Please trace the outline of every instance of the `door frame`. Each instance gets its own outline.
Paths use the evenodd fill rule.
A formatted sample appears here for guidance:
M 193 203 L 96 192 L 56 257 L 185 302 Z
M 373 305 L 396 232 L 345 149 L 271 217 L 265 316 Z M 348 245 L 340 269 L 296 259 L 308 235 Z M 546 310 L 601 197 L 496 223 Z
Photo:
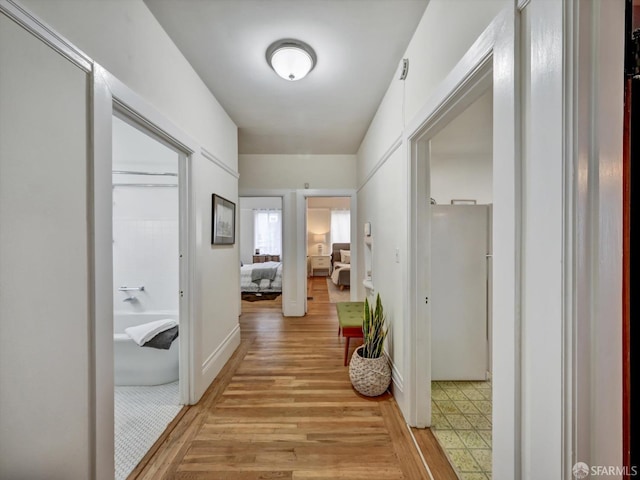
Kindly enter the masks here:
M 178 296 L 179 302 L 178 311 L 180 327 L 180 332 L 185 339 L 178 338 L 179 348 L 179 396 L 181 404 L 191 404 L 189 385 L 188 353 L 190 349 L 188 342 L 191 328 L 191 308 L 189 295 L 192 290 L 190 283 L 191 258 L 190 237 L 190 226 L 191 222 L 189 193 L 191 189 L 190 172 L 190 152 L 186 152 L 180 148 L 165 134 L 160 135 L 160 131 L 157 127 L 149 128 L 148 118 L 143 125 L 138 116 L 134 116 L 130 108 L 125 106 L 115 95 L 113 101 L 112 115 L 119 118 L 146 135 L 174 151 L 178 157 L 178 250 L 179 257 L 178 286 Z
M 238 198 L 280 198 L 282 214 L 281 219 L 281 231 L 282 247 L 281 260 L 283 269 L 282 284 L 282 312 L 283 316 L 287 316 L 287 312 L 290 310 L 289 306 L 291 302 L 290 297 L 291 277 L 288 273 L 287 263 L 288 265 L 291 257 L 288 253 L 290 242 L 286 234 L 289 222 L 287 217 L 291 208 L 290 202 L 287 199 L 287 192 L 280 190 L 269 190 L 239 189 Z M 239 311 L 242 312 L 241 305 Z M 240 297 L 239 302 L 242 302 Z
M 163 115 L 101 66 L 93 63 L 93 97 L 92 126 L 93 160 L 90 184 L 93 188 L 92 208 L 93 218 L 93 264 L 95 319 L 94 327 L 96 410 L 96 437 L 99 444 L 113 443 L 113 414 L 114 410 L 113 389 L 113 298 L 112 207 L 112 118 L 115 113 L 125 117 L 139 128 L 176 150 L 180 156 L 178 181 L 179 191 L 180 265 L 179 269 L 180 295 L 179 312 L 180 320 L 179 355 L 180 403 L 187 405 L 196 402 L 195 386 L 196 360 L 199 354 L 199 346 L 196 338 L 193 317 L 196 303 L 195 280 L 195 239 L 192 233 L 195 217 L 191 162 L 199 149 L 197 143 L 181 131 Z M 107 452 L 96 449 L 97 464 L 108 462 L 107 455 L 113 456 L 113 446 Z
M 494 453 L 499 452 L 500 470 L 515 475 L 520 471 L 520 311 L 520 240 L 521 224 L 519 122 L 517 112 L 519 94 L 517 85 L 516 26 L 518 16 L 514 5 L 508 5 L 490 24 L 444 80 L 410 123 L 403 134 L 403 142 L 406 146 L 408 169 L 408 210 L 409 226 L 406 306 L 408 313 L 405 331 L 405 363 L 408 367 L 406 382 L 408 400 L 407 419 L 411 426 L 425 427 L 430 425 L 431 366 L 430 349 L 424 346 L 431 344 L 430 307 L 424 300 L 430 293 L 429 236 L 429 141 L 439 130 L 480 96 L 491 84 L 493 89 L 493 216 L 492 234 L 494 250 L 493 263 L 493 336 L 491 349 L 493 353 L 493 391 L 494 411 L 500 411 L 500 418 L 494 418 Z
M 350 215 L 351 251 L 352 251 L 351 260 L 350 285 L 354 287 L 357 285 L 358 264 L 357 219 L 357 193 L 355 189 L 303 189 L 296 191 L 298 228 L 297 229 L 297 280 L 299 285 L 307 285 L 307 264 L 306 260 L 307 238 L 307 198 L 314 197 L 345 197 L 350 199 Z M 307 293 L 305 288 L 304 292 L 298 292 L 298 302 L 304 305 L 303 316 L 307 311 Z M 350 288 L 351 301 L 355 301 L 358 289 L 354 288 Z
M 111 149 L 112 135 L 112 116 L 117 112 L 160 141 L 168 145 L 178 152 L 180 159 L 178 183 L 179 187 L 180 215 L 179 219 L 180 233 L 179 243 L 180 247 L 180 301 L 179 311 L 181 328 L 180 343 L 180 400 L 184 405 L 195 402 L 194 355 L 196 340 L 193 334 L 192 315 L 195 297 L 193 289 L 195 268 L 193 254 L 195 248 L 192 230 L 195 219 L 191 171 L 192 157 L 198 149 L 198 145 L 134 92 L 98 64 L 94 64 L 94 102 L 93 123 L 94 163 L 93 167 L 95 250 L 97 260 L 95 278 L 112 277 L 112 202 L 111 179 L 112 153 Z M 110 283 L 108 296 L 102 298 L 106 293 L 106 288 L 95 289 L 96 303 L 101 305 L 109 304 L 112 316 L 113 307 L 112 288 Z M 97 350 L 97 361 L 102 358 Z
M 291 246 L 295 245 L 295 240 L 291 233 L 291 226 L 295 223 L 293 219 L 294 218 L 295 205 L 292 199 L 290 190 L 274 189 L 255 189 L 239 188 L 238 195 L 239 198 L 264 197 L 276 197 L 281 198 L 282 216 L 282 253 L 281 258 L 283 266 L 282 291 L 282 312 L 283 316 L 296 316 L 297 308 L 296 309 L 297 295 L 297 286 L 295 282 L 295 278 L 292 274 L 292 269 L 288 267 L 295 264 L 295 255 Z M 241 298 L 237 301 L 241 302 Z

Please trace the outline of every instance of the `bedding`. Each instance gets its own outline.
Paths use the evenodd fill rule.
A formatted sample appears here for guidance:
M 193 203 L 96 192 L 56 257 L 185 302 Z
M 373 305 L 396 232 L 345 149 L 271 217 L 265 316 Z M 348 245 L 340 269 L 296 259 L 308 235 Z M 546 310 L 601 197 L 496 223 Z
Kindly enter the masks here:
M 350 286 L 351 267 L 350 262 L 350 243 L 334 243 L 332 246 L 331 262 L 332 266 L 332 272 L 330 277 L 333 283 L 343 289 L 346 287 Z
M 247 264 L 241 266 L 241 292 L 246 293 L 273 293 L 282 291 L 282 262 L 261 262 L 263 263 Z
M 331 279 L 335 285 L 340 286 L 345 286 L 349 285 L 350 281 L 350 269 L 351 265 L 346 263 L 339 262 L 335 262 L 333 266 L 333 270 L 331 274 Z M 345 281 L 345 277 L 347 278 Z

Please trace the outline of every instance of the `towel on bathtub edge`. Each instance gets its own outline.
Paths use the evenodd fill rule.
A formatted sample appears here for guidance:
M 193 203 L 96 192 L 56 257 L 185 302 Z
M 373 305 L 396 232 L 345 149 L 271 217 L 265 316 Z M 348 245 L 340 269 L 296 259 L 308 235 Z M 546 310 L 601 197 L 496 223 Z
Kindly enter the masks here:
M 140 347 L 158 334 L 173 327 L 177 326 L 177 322 L 172 319 L 164 319 L 160 320 L 154 321 L 126 328 L 125 331 Z
M 142 345 L 144 347 L 148 347 L 168 350 L 171 346 L 172 342 L 178 337 L 178 327 L 177 325 L 169 329 L 159 333 L 147 342 Z

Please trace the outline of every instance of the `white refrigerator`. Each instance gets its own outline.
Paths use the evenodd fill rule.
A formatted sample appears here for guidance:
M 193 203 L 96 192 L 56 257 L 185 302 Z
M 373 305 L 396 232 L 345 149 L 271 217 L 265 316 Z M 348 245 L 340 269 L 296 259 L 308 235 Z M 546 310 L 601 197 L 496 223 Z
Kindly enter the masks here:
M 488 300 L 489 283 L 488 270 L 490 259 L 490 205 L 432 205 L 431 234 L 431 344 L 432 380 L 486 380 L 489 356 L 489 321 Z

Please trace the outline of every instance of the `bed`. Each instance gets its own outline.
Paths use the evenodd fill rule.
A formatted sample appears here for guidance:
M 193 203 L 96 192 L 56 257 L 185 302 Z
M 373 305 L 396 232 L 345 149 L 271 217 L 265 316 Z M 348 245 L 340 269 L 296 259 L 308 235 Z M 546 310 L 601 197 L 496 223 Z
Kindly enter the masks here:
M 346 287 L 350 286 L 351 267 L 350 263 L 350 243 L 332 243 L 331 264 L 331 281 L 342 290 Z M 344 252 L 349 252 L 346 256 Z
M 241 266 L 241 292 L 253 294 L 262 293 L 282 293 L 282 262 L 269 261 L 268 262 L 245 264 Z

